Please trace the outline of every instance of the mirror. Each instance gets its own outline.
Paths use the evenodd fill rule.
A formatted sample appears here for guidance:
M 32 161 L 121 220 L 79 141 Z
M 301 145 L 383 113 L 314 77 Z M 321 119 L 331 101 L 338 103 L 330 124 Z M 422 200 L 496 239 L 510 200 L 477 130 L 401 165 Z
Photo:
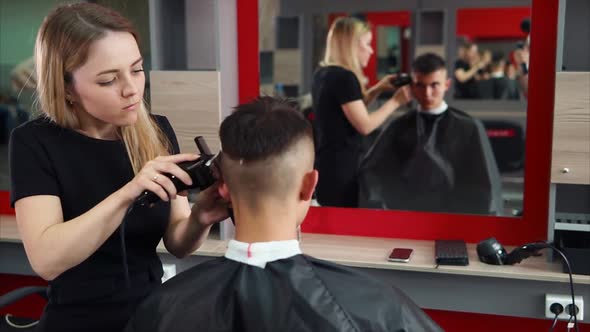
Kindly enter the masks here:
M 530 7 L 505 7 L 503 8 L 462 8 L 457 10 L 456 19 L 457 59 L 453 66 L 454 99 L 463 99 L 526 100 L 530 44 L 528 36 L 530 32 Z
M 54 8 L 58 5 L 70 1 L 56 0 L 44 1 L 28 0 L 16 1 L 0 0 L 0 46 L 2 46 L 0 56 L 0 191 L 8 191 L 10 186 L 8 156 L 8 143 L 11 130 L 24 122 L 37 115 L 35 103 L 35 83 L 33 51 L 37 31 L 44 17 Z M 146 1 L 140 0 L 115 1 L 111 0 L 101 0 L 93 2 L 114 8 L 133 21 L 141 37 L 142 54 L 144 58 L 146 73 L 150 68 L 149 26 L 148 21 L 148 5 Z M 145 96 L 149 96 L 149 83 L 146 83 L 146 92 Z
M 259 26 L 260 93 L 297 98 L 304 112 L 312 122 L 317 122 L 311 95 L 315 72 L 324 56 L 328 31 L 332 23 L 340 16 L 353 16 L 369 23 L 372 34 L 371 44 L 374 53 L 363 70 L 368 89 L 386 75 L 398 72 L 410 73 L 414 57 L 430 52 L 440 55 L 446 62 L 447 75 L 451 82 L 444 99 L 450 107 L 466 113 L 470 117 L 478 120 L 477 135 L 466 129 L 450 134 L 451 140 L 440 139 L 436 144 L 437 149 L 448 151 L 442 157 L 448 165 L 441 168 L 437 163 L 411 175 L 409 171 L 426 164 L 413 158 L 417 142 L 400 144 L 396 135 L 408 135 L 416 130 L 416 125 L 402 132 L 393 128 L 418 107 L 417 101 L 397 111 L 377 129 L 361 139 L 362 143 L 358 181 L 358 207 L 364 208 L 520 217 L 523 211 L 527 76 L 514 74 L 520 70 L 509 61 L 528 39 L 520 24 L 531 15 L 531 0 L 512 0 L 499 5 L 487 0 L 466 3 L 458 0 L 427 3 L 418 1 L 398 3 L 384 0 L 324 2 L 305 0 L 259 0 Z M 470 50 L 474 59 L 485 49 L 486 71 L 478 74 L 478 84 L 486 89 L 485 99 L 470 99 L 457 97 L 455 64 L 465 55 L 459 51 L 468 41 L 473 45 Z M 393 93 L 384 92 L 368 107 L 370 113 L 380 108 Z M 495 81 L 501 78 L 507 88 L 495 98 L 489 91 L 494 91 Z M 454 142 L 474 142 L 471 147 L 450 148 Z M 318 206 L 347 207 L 351 205 L 324 203 L 319 199 Z M 432 175 L 432 169 L 439 173 L 438 178 Z M 320 179 L 328 172 L 320 170 Z
M 34 107 L 35 85 L 33 53 L 36 33 L 44 17 L 60 1 L 46 1 L 40 2 L 32 0 L 18 1 L 2 1 L 0 3 L 0 43 L 1 49 L 0 58 L 0 190 L 8 191 L 10 185 L 8 159 L 8 144 L 11 130 L 15 127 L 28 120 L 32 115 Z

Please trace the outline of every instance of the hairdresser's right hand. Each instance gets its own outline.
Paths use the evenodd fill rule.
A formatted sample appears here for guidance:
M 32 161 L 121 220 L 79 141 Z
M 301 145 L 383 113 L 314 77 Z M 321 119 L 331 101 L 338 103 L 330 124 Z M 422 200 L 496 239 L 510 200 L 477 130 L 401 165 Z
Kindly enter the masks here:
M 414 99 L 411 93 L 410 87 L 407 85 L 399 88 L 392 97 L 392 98 L 398 105 L 397 107 L 403 106 L 407 104 Z
M 199 158 L 199 154 L 184 153 L 186 154 L 180 154 L 165 156 L 160 156 L 146 163 L 144 166 L 133 179 L 119 190 L 126 201 L 132 202 L 146 190 L 154 193 L 164 201 L 175 198 L 177 194 L 176 188 L 172 182 L 165 174 L 169 174 L 173 175 L 188 185 L 192 185 L 192 181 L 189 175 L 176 164 L 187 161 L 193 161 Z
M 391 83 L 397 76 L 397 74 L 389 74 L 385 76 L 376 84 L 376 86 L 380 92 L 384 92 L 388 91 L 391 92 L 395 90 L 397 88 Z
M 514 57 L 515 61 L 519 67 L 520 69 L 520 65 L 524 63 L 525 64 L 526 64 L 528 68 L 529 60 L 529 51 L 526 49 L 518 49 L 514 51 Z

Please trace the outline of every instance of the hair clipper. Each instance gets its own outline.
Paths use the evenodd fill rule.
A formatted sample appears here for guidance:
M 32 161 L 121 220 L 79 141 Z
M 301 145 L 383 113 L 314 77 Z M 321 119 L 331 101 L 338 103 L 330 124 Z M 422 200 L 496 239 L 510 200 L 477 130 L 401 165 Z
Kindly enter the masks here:
M 390 82 L 394 87 L 398 88 L 409 84 L 412 83 L 412 79 L 410 75 L 406 73 L 398 73 L 396 77 L 390 80 Z
M 178 192 L 199 187 L 202 191 L 215 183 L 216 179 L 212 171 L 213 163 L 216 156 L 212 154 L 207 144 L 202 136 L 197 136 L 194 140 L 200 153 L 200 157 L 195 161 L 187 161 L 178 164 L 179 167 L 189 174 L 192 180 L 193 184 L 189 186 L 173 175 L 169 174 L 163 174 L 172 180 Z M 135 206 L 148 206 L 159 201 L 160 197 L 150 191 L 144 191 L 134 202 Z

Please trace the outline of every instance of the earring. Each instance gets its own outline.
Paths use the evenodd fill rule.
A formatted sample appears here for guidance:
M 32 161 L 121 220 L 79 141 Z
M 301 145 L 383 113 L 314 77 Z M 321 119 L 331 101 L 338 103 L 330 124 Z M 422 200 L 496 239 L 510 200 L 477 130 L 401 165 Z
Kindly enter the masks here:
M 67 103 L 71 106 L 73 105 L 73 101 L 69 99 L 67 99 Z

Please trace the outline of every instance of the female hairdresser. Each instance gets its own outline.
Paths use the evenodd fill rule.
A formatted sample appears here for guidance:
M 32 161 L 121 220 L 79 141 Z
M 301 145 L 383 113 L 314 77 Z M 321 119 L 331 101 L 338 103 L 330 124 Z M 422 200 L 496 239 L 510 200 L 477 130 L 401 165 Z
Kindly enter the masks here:
M 382 124 L 395 109 L 407 103 L 410 99 L 408 86 L 401 88 L 376 111 L 369 113 L 367 107 L 380 93 L 395 88 L 389 83 L 394 75 L 388 75 L 374 86 L 368 89 L 364 87 L 365 78 L 362 72 L 373 52 L 371 45 L 372 34 L 367 24 L 356 18 L 346 17 L 335 20 L 328 33 L 325 58 L 314 75 L 312 87 L 313 108 L 315 117 L 316 143 L 316 167 L 321 175 L 317 187 L 317 200 L 323 206 L 356 207 L 358 194 L 357 172 L 361 149 L 361 135 L 367 135 Z
M 41 331 L 121 331 L 138 303 L 161 281 L 162 267 L 155 248 L 162 238 L 168 251 L 179 258 L 196 250 L 207 236 L 211 225 L 226 217 L 227 213 L 217 195 L 217 189 L 213 186 L 201 193 L 192 211 L 186 197 L 178 194 L 173 184 L 164 173 L 172 174 L 187 184 L 191 183 L 190 177 L 177 166 L 177 162 L 195 160 L 198 155 L 180 154 L 174 132 L 165 117 L 149 115 L 142 101 L 145 79 L 136 34 L 130 22 L 112 10 L 90 3 L 80 3 L 58 7 L 46 17 L 38 32 L 35 49 L 35 57 L 38 80 L 37 92 L 42 116 L 23 125 L 13 131 L 10 143 L 11 203 L 15 206 L 18 226 L 31 265 L 40 276 L 49 281 L 49 300 L 39 324 Z M 125 217 L 128 206 L 145 190 L 155 193 L 163 200 L 152 207 L 136 207 Z M 125 241 L 120 240 L 119 225 L 125 220 Z M 122 262 L 127 257 L 126 269 Z

